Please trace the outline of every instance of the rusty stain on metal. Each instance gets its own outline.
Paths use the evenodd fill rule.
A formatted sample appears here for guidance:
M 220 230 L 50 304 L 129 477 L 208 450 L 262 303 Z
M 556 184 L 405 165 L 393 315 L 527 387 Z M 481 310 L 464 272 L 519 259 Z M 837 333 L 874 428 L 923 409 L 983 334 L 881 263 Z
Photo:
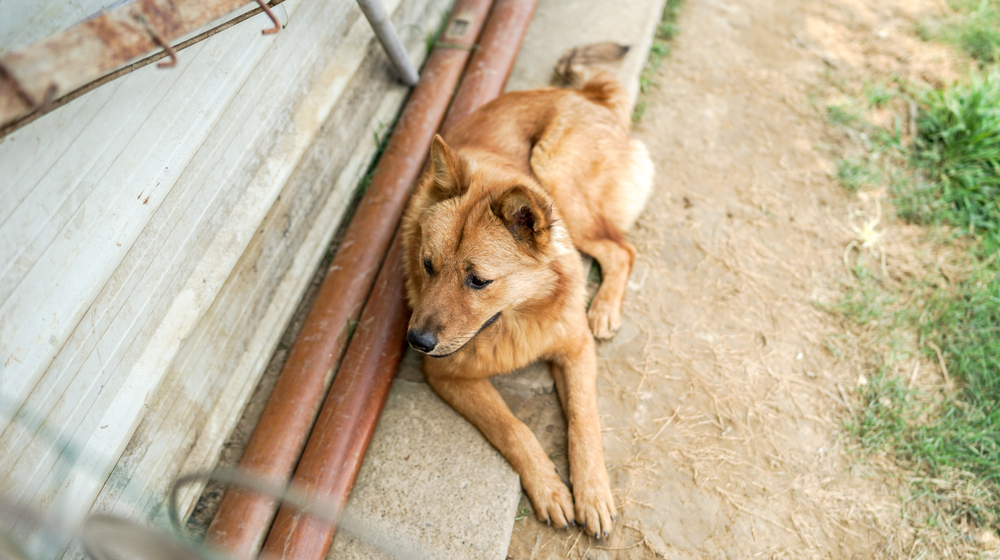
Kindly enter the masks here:
M 262 30 L 262 34 L 269 35 L 278 33 L 281 29 L 280 22 L 264 0 L 256 0 L 259 6 L 267 15 L 271 20 L 273 24 L 272 28 Z
M 32 122 L 49 111 L 62 106 L 97 88 L 138 69 L 168 57 L 167 51 L 160 51 L 120 68 L 59 97 L 55 97 L 58 88 L 53 83 L 48 90 L 53 92 L 53 98 L 50 104 L 43 103 L 36 107 L 26 106 L 17 92 L 12 89 L 13 76 L 0 80 L 0 115 L 19 112 L 21 116 L 6 124 L 0 126 L 0 138 Z M 174 46 L 175 52 L 185 49 L 263 12 L 259 6 L 184 41 Z M 267 4 L 271 7 L 281 4 L 286 0 L 272 0 Z M 9 111 L 4 105 L 10 106 Z
M 72 92 L 128 63 L 161 47 L 180 36 L 256 0 L 133 0 L 20 50 L 10 53 L 0 58 L 4 76 L 0 83 L 0 126 L 6 125 L 36 109 L 50 94 L 53 84 L 58 92 Z M 159 41 L 150 31 L 154 29 Z
M 9 83 L 9 87 L 13 90 L 21 102 L 33 109 L 40 105 L 31 96 L 28 92 L 24 90 L 15 76 L 8 71 L 0 61 L 0 76 Z
M 239 468 L 277 483 L 287 482 L 291 477 L 309 436 L 310 429 L 322 405 L 330 375 L 344 354 L 349 337 L 349 325 L 358 319 L 381 266 L 413 184 L 422 168 L 434 134 L 443 119 L 456 84 L 469 59 L 469 50 L 435 48 L 426 61 L 418 84 L 413 91 L 389 141 L 366 193 L 359 205 L 322 284 L 240 461 Z M 237 557 L 250 557 L 259 549 L 277 509 L 275 501 L 246 489 L 232 488 L 226 492 L 206 538 L 207 542 Z M 462 28 L 464 33 L 442 39 L 471 47 L 486 18 L 492 0 L 458 0 L 446 29 Z
M 177 60 L 176 52 L 171 46 L 169 42 L 164 39 L 148 21 L 142 14 L 135 14 L 135 19 L 143 25 L 154 41 L 164 49 L 164 51 L 170 59 L 169 61 L 159 62 L 157 65 L 158 68 L 170 68 L 176 66 Z

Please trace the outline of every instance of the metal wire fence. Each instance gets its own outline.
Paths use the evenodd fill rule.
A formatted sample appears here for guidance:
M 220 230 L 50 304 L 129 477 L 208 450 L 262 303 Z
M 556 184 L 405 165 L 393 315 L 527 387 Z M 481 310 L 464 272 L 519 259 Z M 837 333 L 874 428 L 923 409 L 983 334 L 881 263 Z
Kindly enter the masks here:
M 56 516 L 45 515 L 30 506 L 12 500 L 0 493 L 0 560 L 39 560 L 62 554 L 58 551 L 65 546 L 95 560 L 237 560 L 189 537 L 184 531 L 178 501 L 180 490 L 187 485 L 212 481 L 241 486 L 275 499 L 277 504 L 293 505 L 297 510 L 338 527 L 338 532 L 348 533 L 357 540 L 392 558 L 403 560 L 431 560 L 430 556 L 413 543 L 386 536 L 384 532 L 372 533 L 365 524 L 345 511 L 339 511 L 324 500 L 313 497 L 293 484 L 281 485 L 235 469 L 217 469 L 185 474 L 174 480 L 167 498 L 169 526 L 161 528 L 145 526 L 136 521 L 117 515 L 94 513 L 87 515 L 77 527 L 70 526 Z M 39 550 L 31 551 L 26 543 L 20 542 L 13 534 L 16 527 L 20 532 L 31 531 L 41 536 L 51 545 L 63 542 L 63 546 L 41 546 Z M 268 560 L 267 556 L 254 556 L 258 560 Z

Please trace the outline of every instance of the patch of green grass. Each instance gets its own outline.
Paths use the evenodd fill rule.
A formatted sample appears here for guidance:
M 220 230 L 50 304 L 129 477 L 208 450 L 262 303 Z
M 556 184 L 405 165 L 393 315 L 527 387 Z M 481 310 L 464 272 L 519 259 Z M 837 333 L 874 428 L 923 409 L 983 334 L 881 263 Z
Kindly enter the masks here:
M 905 381 L 898 377 L 887 375 L 883 364 L 862 389 L 862 408 L 845 426 L 859 439 L 862 446 L 867 449 L 878 449 L 895 448 L 905 445 L 910 424 L 915 416 L 914 408 L 908 405 L 910 398 L 914 395 L 914 391 L 906 386 Z
M 530 515 L 530 511 L 528 507 L 522 503 L 519 507 L 515 518 L 515 522 L 521 522 Z
M 996 62 L 1000 55 L 1000 0 L 951 0 L 950 4 L 960 13 L 959 17 L 948 25 L 946 33 L 950 35 L 949 39 L 955 42 L 974 58 L 983 63 Z
M 917 125 L 919 133 L 915 141 L 914 153 L 917 163 L 928 175 L 930 187 L 916 192 L 926 204 L 929 218 L 946 221 L 965 230 L 972 236 L 984 231 L 987 251 L 1000 250 L 1000 69 L 984 74 L 973 74 L 968 83 L 958 84 L 948 89 L 928 92 L 922 96 Z
M 843 102 L 839 103 L 832 103 L 826 107 L 827 117 L 832 123 L 843 126 L 854 126 L 858 125 L 861 119 L 861 114 L 859 109 L 852 104 Z
M 647 103 L 645 99 L 640 99 L 636 104 L 633 110 L 632 117 L 632 122 L 640 122 L 645 113 L 647 107 Z
M 657 28 L 647 61 L 640 75 L 640 94 L 645 94 L 658 85 L 656 79 L 657 73 L 663 62 L 671 53 L 670 41 L 678 34 L 677 18 L 684 0 L 667 0 L 662 13 L 660 22 Z M 645 112 L 646 105 L 644 100 L 640 100 L 636 105 L 632 114 L 632 122 L 640 122 Z
M 429 30 L 424 37 L 425 51 L 428 55 L 433 50 L 437 43 L 439 38 L 444 31 L 450 20 L 451 13 L 450 9 L 443 14 L 439 25 L 434 29 Z
M 598 261 L 594 258 L 588 271 L 588 275 L 587 280 L 588 284 L 595 284 L 599 285 L 602 280 L 602 273 Z
M 677 19 L 679 11 L 682 5 L 683 0 L 668 0 L 665 5 L 661 17 L 661 21 L 656 30 L 656 38 L 664 40 L 671 40 L 679 33 L 679 29 L 677 25 Z
M 983 408 L 971 406 L 958 399 L 939 405 L 922 398 L 919 391 L 909 388 L 903 378 L 887 373 L 883 366 L 861 390 L 861 409 L 846 426 L 858 439 L 864 448 L 891 451 L 904 465 L 925 476 L 914 481 L 922 494 L 931 498 L 953 523 L 961 517 L 977 525 L 995 528 L 1000 524 L 1000 500 L 997 496 L 998 435 L 995 430 L 996 422 L 985 416 Z M 950 494 L 948 490 L 962 486 L 975 486 L 978 492 L 961 497 Z
M 949 0 L 950 5 L 956 12 L 939 22 L 923 23 L 918 26 L 918 34 L 925 40 L 937 39 L 952 43 L 977 61 L 983 66 L 1000 60 L 1000 0 Z
M 882 107 L 901 94 L 882 85 L 865 87 L 866 105 L 849 100 L 832 103 L 825 107 L 828 120 L 846 130 L 851 137 L 859 141 L 864 149 L 863 153 L 839 159 L 836 164 L 836 176 L 844 187 L 853 192 L 868 189 L 875 189 L 886 183 L 895 191 L 901 182 L 907 182 L 907 170 L 910 158 L 909 149 L 904 143 L 902 120 L 896 118 L 894 128 L 888 129 L 871 125 L 865 118 L 866 109 Z
M 384 152 L 398 120 L 398 115 L 396 120 L 388 125 L 380 122 L 376 128 L 372 132 L 374 140 L 377 146 L 376 152 L 373 156 L 371 161 L 364 175 L 359 182 L 355 194 L 356 197 L 365 194 L 373 178 L 379 162 Z
M 837 161 L 837 176 L 843 186 L 853 192 L 860 190 L 864 187 L 873 185 L 879 182 L 881 177 L 877 170 L 867 161 L 863 158 L 857 157 L 850 157 Z
M 640 76 L 640 92 L 647 93 L 652 87 L 656 85 L 656 74 L 662 64 L 663 60 L 670 54 L 670 47 L 666 42 L 658 41 L 654 41 L 646 64 Z
M 981 264 L 957 285 L 954 293 L 940 291 L 932 295 L 926 306 L 934 311 L 922 324 L 922 337 L 928 340 L 937 340 L 951 376 L 964 384 L 963 393 L 969 403 L 976 407 L 989 409 L 988 417 L 992 418 L 996 441 L 1000 443 L 1000 269 L 995 260 L 985 265 Z M 996 481 L 1000 483 L 1000 453 L 994 465 Z
M 865 449 L 891 451 L 899 461 L 927 479 L 952 481 L 951 487 L 962 481 L 974 481 L 982 490 L 975 499 L 945 499 L 935 494 L 938 506 L 946 509 L 951 517 L 961 516 L 981 526 L 1000 527 L 1000 363 L 997 357 L 1000 350 L 1000 304 L 1000 295 L 984 285 L 969 291 L 967 281 L 954 290 L 942 289 L 925 278 L 916 279 L 902 289 L 887 288 L 876 274 L 859 265 L 855 270 L 857 283 L 834 308 L 869 332 L 881 333 L 875 343 L 881 349 L 868 382 L 859 387 L 861 407 L 845 425 Z M 911 372 L 898 372 L 900 363 L 921 352 L 927 361 L 938 362 L 938 349 L 952 379 L 959 383 L 959 389 L 937 398 L 909 386 Z M 905 332 L 917 332 L 924 347 L 916 349 L 906 341 Z
M 879 108 L 883 107 L 890 101 L 898 96 L 899 92 L 883 83 L 878 82 L 867 84 L 864 89 L 864 93 L 868 106 Z
M 851 318 L 860 325 L 886 328 L 895 326 L 894 317 L 887 315 L 887 309 L 892 309 L 899 300 L 892 292 L 881 290 L 880 278 L 864 265 L 857 265 L 852 270 L 857 282 L 833 308 Z
M 888 182 L 900 217 L 931 226 L 933 232 L 969 250 L 970 256 L 962 273 L 949 279 L 929 268 L 924 274 L 893 285 L 864 266 L 855 267 L 853 285 L 834 309 L 869 334 L 876 333 L 871 344 L 876 363 L 869 382 L 861 387 L 862 405 L 847 425 L 865 448 L 887 450 L 924 477 L 925 489 L 953 521 L 959 516 L 978 524 L 1000 529 L 1000 237 L 1000 72 L 993 70 L 940 91 L 905 91 L 917 100 L 916 131 L 911 146 L 903 142 L 898 118 L 894 131 L 871 126 L 850 104 L 831 105 L 827 113 L 831 121 L 848 128 L 866 145 L 864 155 L 839 161 L 838 177 L 850 191 Z M 912 388 L 907 375 L 896 373 L 902 360 L 920 353 L 925 362 L 942 364 L 952 385 L 942 393 L 928 393 Z M 977 490 L 975 499 L 945 497 L 930 481 L 964 481 Z M 879 91 L 865 91 L 869 108 L 884 97 Z

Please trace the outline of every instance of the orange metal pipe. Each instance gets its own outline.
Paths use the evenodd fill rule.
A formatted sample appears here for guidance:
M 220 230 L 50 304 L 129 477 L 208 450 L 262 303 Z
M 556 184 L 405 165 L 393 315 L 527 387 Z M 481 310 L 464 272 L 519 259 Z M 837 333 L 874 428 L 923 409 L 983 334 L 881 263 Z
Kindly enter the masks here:
M 374 174 L 371 184 L 347 230 L 297 339 L 240 461 L 239 469 L 279 484 L 288 481 L 295 468 L 321 404 L 331 375 L 343 354 L 349 335 L 349 322 L 357 318 L 372 287 L 412 186 L 422 167 L 434 133 L 440 123 L 489 10 L 491 0 L 458 0 L 439 40 L 444 46 L 435 48 L 424 66 L 419 84 L 413 91 Z M 275 500 L 242 488 L 232 487 L 226 492 L 206 537 L 206 543 L 239 557 L 250 557 L 260 548 L 277 508 Z
M 327 500 L 331 508 L 339 513 L 346 504 L 403 354 L 409 313 L 403 297 L 402 247 L 397 234 L 363 313 L 358 328 L 332 386 L 295 474 L 294 483 L 305 492 Z M 324 559 L 335 535 L 335 528 L 325 521 L 303 513 L 293 507 L 281 507 L 263 549 L 262 558 L 275 559 Z
M 401 242 L 398 231 L 365 309 L 357 333 L 352 340 L 343 364 L 335 379 L 295 474 L 294 483 L 303 490 L 330 501 L 336 511 L 341 511 L 346 504 L 402 356 L 409 313 L 405 305 Z M 489 48 L 482 46 L 472 60 L 483 62 L 464 78 L 448 115 L 448 122 L 456 122 L 476 108 L 499 95 L 512 66 L 538 0 L 498 0 L 483 33 L 484 39 L 492 37 Z M 263 548 L 263 555 L 269 558 L 322 560 L 326 556 L 335 534 L 335 526 L 289 507 L 282 507 Z
M 467 69 L 460 88 L 456 93 L 444 122 L 441 127 L 442 135 L 452 128 L 456 123 L 464 117 L 501 94 L 512 69 L 537 4 L 537 0 L 497 0 L 491 13 L 489 22 L 483 32 L 479 42 L 479 46 L 472 58 Z

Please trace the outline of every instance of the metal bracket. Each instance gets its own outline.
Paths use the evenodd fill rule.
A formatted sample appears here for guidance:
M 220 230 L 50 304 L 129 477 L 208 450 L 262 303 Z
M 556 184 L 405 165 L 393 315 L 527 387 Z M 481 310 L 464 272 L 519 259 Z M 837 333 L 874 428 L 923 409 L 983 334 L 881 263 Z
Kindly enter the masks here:
M 412 62 L 388 14 L 380 0 L 356 0 L 368 20 L 384 49 L 395 67 L 401 81 L 409 86 L 416 86 L 419 81 L 419 75 Z

